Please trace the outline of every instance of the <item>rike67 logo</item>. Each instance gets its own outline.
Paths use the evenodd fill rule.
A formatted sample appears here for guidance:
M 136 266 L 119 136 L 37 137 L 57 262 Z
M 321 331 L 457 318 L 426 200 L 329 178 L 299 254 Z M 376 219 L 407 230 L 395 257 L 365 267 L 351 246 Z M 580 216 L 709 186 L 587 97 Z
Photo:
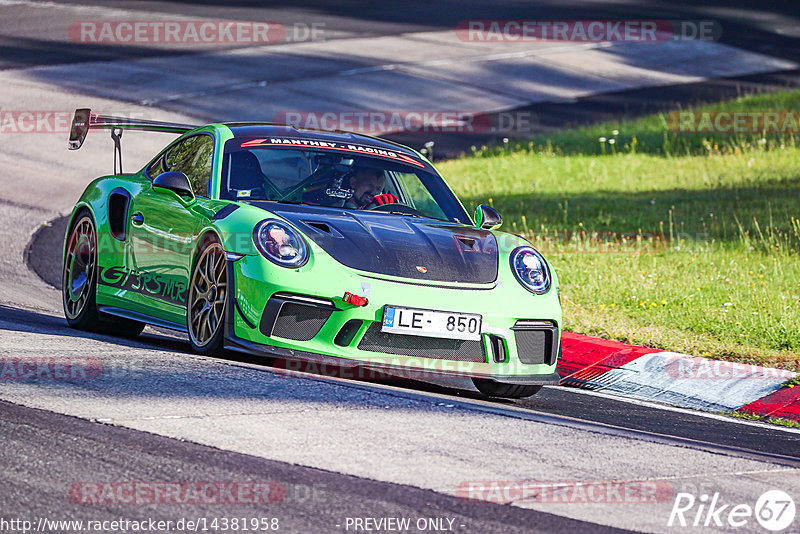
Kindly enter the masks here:
M 724 502 L 717 491 L 713 495 L 703 494 L 696 498 L 693 494 L 682 492 L 677 494 L 667 523 L 667 527 L 720 527 L 731 528 L 750 527 L 746 530 L 752 530 L 754 519 L 760 526 L 769 531 L 777 532 L 788 528 L 794 521 L 796 513 L 796 506 L 791 496 L 780 490 L 768 490 L 756 500 L 754 507 L 747 503 L 734 504 Z

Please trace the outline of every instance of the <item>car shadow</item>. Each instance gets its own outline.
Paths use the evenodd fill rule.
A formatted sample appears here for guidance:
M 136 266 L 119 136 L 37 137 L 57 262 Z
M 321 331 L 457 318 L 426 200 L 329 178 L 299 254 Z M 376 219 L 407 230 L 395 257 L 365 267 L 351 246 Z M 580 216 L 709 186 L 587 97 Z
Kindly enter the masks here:
M 105 391 L 116 396 L 133 396 L 204 397 L 215 391 L 215 396 L 241 398 L 270 396 L 280 400 L 342 402 L 345 396 L 337 395 L 330 397 L 329 401 L 315 392 L 312 382 L 332 384 L 330 378 L 340 379 L 337 384 L 346 386 L 364 384 L 385 385 L 420 393 L 430 393 L 468 399 L 488 399 L 478 393 L 417 380 L 377 373 L 373 370 L 332 365 L 316 366 L 294 360 L 226 351 L 222 356 L 213 357 L 213 361 L 247 364 L 229 377 L 217 369 L 206 375 L 196 361 L 184 366 L 175 361 L 153 362 L 151 357 L 144 363 L 134 360 L 120 364 L 118 358 L 105 362 L 90 355 L 85 358 L 98 368 L 89 370 L 88 377 L 98 380 L 58 380 L 58 388 L 69 387 L 93 392 Z M 64 318 L 36 311 L 0 305 L 0 331 L 28 332 L 73 338 L 89 339 L 126 348 L 164 351 L 175 354 L 184 353 L 191 358 L 206 358 L 192 353 L 186 336 L 175 332 L 150 327 L 135 339 L 73 330 Z M 53 379 L 41 377 L 23 381 L 44 386 L 52 385 Z M 252 375 L 254 386 L 245 386 L 234 375 Z M 201 383 L 211 380 L 215 387 L 199 388 Z M 265 380 L 258 374 L 266 371 L 273 375 Z M 514 403 L 504 399 L 491 399 L 499 404 Z M 8 383 L 9 376 L 0 377 L 0 383 Z M 374 399 L 374 395 L 368 393 L 362 397 Z M 44 359 L 53 357 L 50 350 Z M 73 353 L 75 349 L 70 348 L 65 354 Z M 231 387 L 219 387 L 225 383 Z M 10 361 L 16 358 L 6 356 Z

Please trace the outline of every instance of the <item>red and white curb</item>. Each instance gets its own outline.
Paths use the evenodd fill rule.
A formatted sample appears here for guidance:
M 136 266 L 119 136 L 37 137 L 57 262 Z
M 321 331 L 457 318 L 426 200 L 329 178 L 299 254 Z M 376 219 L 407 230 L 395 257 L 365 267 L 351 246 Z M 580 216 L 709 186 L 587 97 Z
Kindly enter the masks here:
M 742 411 L 756 415 L 800 421 L 800 387 L 786 387 L 787 382 L 798 376 L 795 372 L 746 364 L 727 362 L 625 344 L 567 332 L 562 332 L 563 355 L 558 367 L 562 385 L 587 389 L 643 400 L 659 402 L 687 408 L 716 412 Z

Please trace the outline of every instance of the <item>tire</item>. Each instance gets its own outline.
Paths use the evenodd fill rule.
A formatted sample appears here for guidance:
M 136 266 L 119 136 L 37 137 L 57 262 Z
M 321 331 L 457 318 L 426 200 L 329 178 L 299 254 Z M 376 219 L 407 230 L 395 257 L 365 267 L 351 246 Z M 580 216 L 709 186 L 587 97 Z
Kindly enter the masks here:
M 542 389 L 542 385 L 521 385 L 500 383 L 486 379 L 473 378 L 473 382 L 477 389 L 483 394 L 491 397 L 508 398 L 526 398 L 534 395 Z
M 220 356 L 224 350 L 225 318 L 226 320 L 228 293 L 227 264 L 223 247 L 216 239 L 206 239 L 199 249 L 192 269 L 187 304 L 187 329 L 192 350 L 197 353 L 209 356 Z
M 88 210 L 81 210 L 76 216 L 68 234 L 62 269 L 62 301 L 65 317 L 70 327 L 81 330 L 127 337 L 135 337 L 142 331 L 145 325 L 140 322 L 122 319 L 109 319 L 101 318 L 97 308 L 96 301 L 98 266 L 97 235 L 95 224 Z

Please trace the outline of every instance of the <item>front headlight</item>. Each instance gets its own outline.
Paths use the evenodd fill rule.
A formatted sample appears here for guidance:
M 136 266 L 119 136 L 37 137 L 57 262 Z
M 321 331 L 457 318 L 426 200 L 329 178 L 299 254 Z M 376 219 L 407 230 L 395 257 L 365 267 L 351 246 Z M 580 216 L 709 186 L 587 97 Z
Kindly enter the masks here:
M 277 265 L 288 268 L 298 268 L 304 265 L 308 259 L 308 249 L 306 243 L 297 231 L 287 224 L 281 221 L 273 219 L 267 219 L 260 222 L 255 228 L 253 234 L 254 243 L 263 256 Z
M 511 269 L 519 282 L 527 289 L 536 294 L 541 294 L 545 293 L 549 290 L 551 281 L 550 274 L 545 261 L 541 254 L 533 248 L 529 246 L 524 246 L 516 248 L 511 254 L 510 259 Z

